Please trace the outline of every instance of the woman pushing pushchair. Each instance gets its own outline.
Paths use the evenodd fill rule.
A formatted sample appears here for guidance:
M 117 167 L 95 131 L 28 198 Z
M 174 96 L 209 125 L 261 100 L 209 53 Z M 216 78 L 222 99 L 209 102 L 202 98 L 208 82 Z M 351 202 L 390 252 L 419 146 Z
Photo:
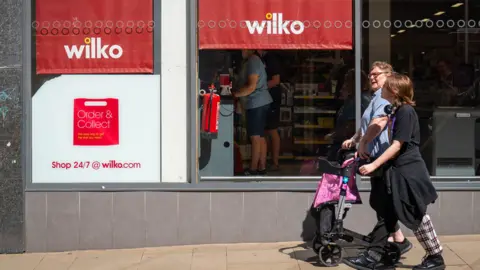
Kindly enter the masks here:
M 413 86 L 411 80 L 406 76 L 398 74 L 393 74 L 387 78 L 382 90 L 382 97 L 392 104 L 392 114 L 388 126 L 391 143 L 387 150 L 371 163 L 360 167 L 359 172 L 363 175 L 369 175 L 374 172 L 381 169 L 383 178 L 376 178 L 377 188 L 370 194 L 376 198 L 371 205 L 384 222 L 377 224 L 370 236 L 372 240 L 367 250 L 359 256 L 345 259 L 344 263 L 356 269 L 395 269 L 394 261 L 390 260 L 386 254 L 389 235 L 396 231 L 396 225 L 398 221 L 402 222 L 405 226 L 413 231 L 417 239 L 425 250 L 426 255 L 421 263 L 412 269 L 446 269 L 442 255 L 442 247 L 437 236 L 430 218 L 427 214 L 427 206 L 435 201 L 438 196 L 432 183 L 427 169 L 419 151 L 420 137 L 420 131 L 418 117 L 413 107 Z M 383 128 L 378 127 L 379 134 Z M 359 144 L 366 143 L 362 139 Z

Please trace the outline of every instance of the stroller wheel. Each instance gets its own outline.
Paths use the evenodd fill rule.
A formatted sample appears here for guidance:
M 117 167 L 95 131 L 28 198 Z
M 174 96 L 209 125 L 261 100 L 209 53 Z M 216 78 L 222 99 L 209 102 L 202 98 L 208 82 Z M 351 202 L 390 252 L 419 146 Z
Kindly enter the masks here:
M 315 235 L 314 239 L 312 241 L 312 247 L 313 251 L 317 254 L 319 254 L 319 251 L 322 246 L 322 244 L 320 243 L 318 235 Z
M 335 267 L 339 265 L 342 261 L 343 257 L 343 249 L 338 245 L 334 243 L 330 243 L 330 244 L 323 246 L 320 247 L 319 252 L 318 254 L 320 263 L 327 267 Z

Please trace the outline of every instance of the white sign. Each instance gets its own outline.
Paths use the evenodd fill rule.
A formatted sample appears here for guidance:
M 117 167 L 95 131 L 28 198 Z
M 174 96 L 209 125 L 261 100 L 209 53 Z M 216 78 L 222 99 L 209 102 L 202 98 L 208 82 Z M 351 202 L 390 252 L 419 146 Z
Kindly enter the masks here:
M 44 83 L 32 98 L 32 183 L 147 183 L 160 182 L 160 75 L 63 75 Z M 78 126 L 79 122 L 88 124 Z

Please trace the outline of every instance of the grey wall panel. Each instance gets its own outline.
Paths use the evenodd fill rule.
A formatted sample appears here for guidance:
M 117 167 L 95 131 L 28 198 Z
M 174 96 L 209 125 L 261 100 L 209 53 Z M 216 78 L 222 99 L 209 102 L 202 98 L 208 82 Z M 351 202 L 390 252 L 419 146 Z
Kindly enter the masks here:
M 113 244 L 114 248 L 127 248 L 144 247 L 146 244 L 146 229 L 145 196 L 145 192 L 120 192 L 113 194 Z
M 26 229 L 25 235 L 29 235 L 26 240 L 26 245 L 25 249 L 31 252 L 46 252 L 47 250 L 46 240 L 47 230 L 47 207 L 46 192 L 37 192 L 35 193 L 28 193 L 28 196 L 25 197 L 25 231 Z
M 59 251 L 79 249 L 79 243 L 80 237 L 79 233 L 80 221 L 79 208 L 80 210 L 79 196 L 79 192 L 58 192 L 54 193 L 47 193 L 46 200 L 47 233 L 46 234 L 47 251 Z
M 79 204 L 80 202 L 79 213 L 79 249 L 110 249 L 114 247 L 113 242 L 113 193 L 103 193 L 86 192 L 80 193 Z
M 315 230 L 315 225 L 312 219 L 307 213 L 314 195 L 307 192 L 224 192 L 220 193 L 204 192 L 97 192 L 69 192 L 26 192 L 27 225 L 27 252 L 90 249 L 147 247 L 195 244 L 253 242 L 296 241 L 310 240 Z M 439 233 L 443 235 L 480 233 L 479 221 L 480 217 L 480 192 L 440 192 L 440 199 L 428 209 Z M 369 233 L 376 221 L 375 214 L 368 205 L 369 193 L 363 192 L 362 197 L 365 203 L 361 205 L 354 205 L 348 214 L 345 223 L 345 227 L 364 234 Z M 410 230 L 404 229 L 405 235 L 412 236 Z
M 178 211 L 179 194 L 175 192 L 146 192 L 146 208 L 145 212 L 147 217 L 146 222 L 146 246 L 149 247 L 173 245 L 178 243 L 178 224 L 179 220 Z

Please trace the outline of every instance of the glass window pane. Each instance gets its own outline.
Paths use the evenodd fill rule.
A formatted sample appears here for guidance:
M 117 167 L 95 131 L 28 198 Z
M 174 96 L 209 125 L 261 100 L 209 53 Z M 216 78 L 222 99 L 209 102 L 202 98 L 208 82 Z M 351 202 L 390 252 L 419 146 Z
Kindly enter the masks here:
M 396 72 L 407 74 L 414 80 L 416 108 L 420 122 L 421 134 L 421 151 L 431 175 L 438 176 L 434 180 L 441 181 L 441 177 L 469 177 L 480 176 L 480 89 L 479 85 L 480 65 L 480 40 L 478 15 L 480 15 L 480 4 L 475 1 L 451 0 L 428 1 L 424 0 L 387 0 L 383 1 L 363 0 L 363 65 L 366 70 L 373 61 L 386 61 L 392 64 Z

